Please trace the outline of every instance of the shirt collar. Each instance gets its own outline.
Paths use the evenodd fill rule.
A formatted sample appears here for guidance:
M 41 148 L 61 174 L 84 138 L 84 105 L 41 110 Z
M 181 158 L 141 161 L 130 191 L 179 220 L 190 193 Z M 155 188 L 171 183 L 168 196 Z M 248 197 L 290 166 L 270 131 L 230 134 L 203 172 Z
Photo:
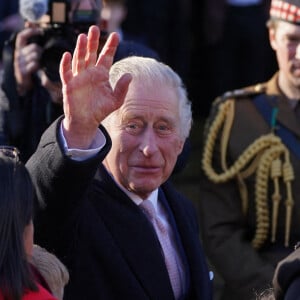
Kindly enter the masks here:
M 129 191 L 122 186 L 118 183 L 115 180 L 112 175 L 109 171 L 107 171 L 108 173 L 114 181 L 119 187 L 136 205 L 140 205 L 144 199 L 141 198 L 137 195 Z M 158 209 L 158 188 L 156 189 L 150 193 L 150 195 L 144 200 L 150 200 L 153 205 L 156 212 Z
M 137 195 L 127 190 L 123 187 L 120 188 L 128 195 L 128 196 L 136 205 L 140 205 L 144 200 Z M 158 193 L 158 189 L 154 190 L 145 200 L 150 200 L 153 205 L 156 211 L 157 211 L 157 203 Z

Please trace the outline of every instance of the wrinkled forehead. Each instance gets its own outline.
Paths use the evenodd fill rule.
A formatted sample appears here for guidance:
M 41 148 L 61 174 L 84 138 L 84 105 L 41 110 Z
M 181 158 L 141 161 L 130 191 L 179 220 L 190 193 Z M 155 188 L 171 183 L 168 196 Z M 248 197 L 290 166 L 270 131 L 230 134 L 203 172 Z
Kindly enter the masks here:
M 150 126 L 154 126 L 159 123 L 163 122 L 172 128 L 179 128 L 179 113 L 178 108 L 173 101 L 168 100 L 170 99 L 159 100 L 154 98 L 131 98 L 126 100 L 113 117 L 114 123 L 117 127 L 123 124 L 133 121 L 139 121 Z
M 132 116 L 130 117 L 138 116 L 142 118 L 154 120 L 161 119 L 172 119 L 176 120 L 179 116 L 179 107 L 177 97 L 174 88 L 163 84 L 162 82 L 156 83 L 152 82 L 142 83 L 140 82 L 136 83 L 132 82 L 133 84 L 129 89 L 124 102 L 119 111 L 119 115 L 121 118 L 125 116 Z
M 173 103 L 178 104 L 178 99 L 177 92 L 176 88 L 169 83 L 163 82 L 159 80 L 151 79 L 153 80 L 145 80 L 137 78 L 133 78 L 132 82 L 130 83 L 128 91 L 125 100 L 125 102 L 136 100 L 136 102 L 142 101 L 145 102 L 150 102 L 147 104 L 151 105 L 151 101 L 157 101 Z

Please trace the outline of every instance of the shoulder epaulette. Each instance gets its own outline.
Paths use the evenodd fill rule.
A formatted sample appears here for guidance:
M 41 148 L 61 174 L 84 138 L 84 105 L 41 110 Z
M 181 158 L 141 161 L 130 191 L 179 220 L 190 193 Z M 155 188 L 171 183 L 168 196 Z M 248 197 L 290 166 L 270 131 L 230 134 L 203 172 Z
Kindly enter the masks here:
M 206 132 L 215 118 L 218 112 L 219 108 L 220 105 L 224 102 L 230 99 L 238 100 L 241 99 L 249 98 L 259 94 L 264 93 L 266 89 L 266 85 L 261 83 L 254 85 L 240 89 L 237 89 L 230 91 L 225 92 L 224 94 L 218 97 L 213 101 L 209 115 L 206 119 L 205 125 L 204 128 L 204 136 L 206 136 Z
M 225 93 L 217 98 L 216 99 L 212 105 L 219 104 L 229 99 L 237 99 L 235 100 L 251 97 L 258 94 L 265 92 L 266 88 L 265 84 L 262 84 L 260 83 L 258 84 L 243 88 L 225 92 Z

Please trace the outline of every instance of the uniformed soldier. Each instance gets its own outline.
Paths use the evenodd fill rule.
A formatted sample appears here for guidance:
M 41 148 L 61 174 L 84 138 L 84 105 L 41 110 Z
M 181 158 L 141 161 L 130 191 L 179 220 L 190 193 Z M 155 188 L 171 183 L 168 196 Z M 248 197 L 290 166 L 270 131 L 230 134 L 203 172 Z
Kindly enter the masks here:
M 275 268 L 278 262 L 292 251 L 294 246 L 300 239 L 300 111 L 298 102 L 300 98 L 300 0 L 271 0 L 270 19 L 267 24 L 269 31 L 270 44 L 276 53 L 279 69 L 268 82 L 226 93 L 215 100 L 205 127 L 205 139 L 202 160 L 203 177 L 201 181 L 202 196 L 200 200 L 200 209 L 203 240 L 208 258 L 225 281 L 221 299 L 240 300 L 254 299 L 259 292 L 271 285 Z

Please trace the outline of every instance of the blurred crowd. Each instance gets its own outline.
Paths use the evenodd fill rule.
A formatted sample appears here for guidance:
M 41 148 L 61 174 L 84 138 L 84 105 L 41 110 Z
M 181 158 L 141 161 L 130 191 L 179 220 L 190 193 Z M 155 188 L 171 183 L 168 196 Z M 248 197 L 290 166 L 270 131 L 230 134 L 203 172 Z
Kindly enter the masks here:
M 109 30 L 117 30 L 122 29 L 123 38 L 136 41 L 146 45 L 153 49 L 158 53 L 162 60 L 172 66 L 183 78 L 188 88 L 193 104 L 194 116 L 206 117 L 214 98 L 226 91 L 252 84 L 265 80 L 276 70 L 277 66 L 275 56 L 269 45 L 265 23 L 268 17 L 269 1 L 256 1 L 259 5 L 232 4 L 217 0 L 209 1 L 180 0 L 172 1 L 167 0 L 155 1 L 122 0 L 120 1 L 107 1 L 107 6 L 114 7 L 114 9 L 104 7 L 102 14 L 102 26 L 106 26 L 108 16 L 112 24 Z M 0 38 L 1 48 L 11 32 L 22 27 L 22 19 L 18 14 L 18 1 L 5 2 L 0 6 L 7 6 L 0 9 L 1 15 Z

